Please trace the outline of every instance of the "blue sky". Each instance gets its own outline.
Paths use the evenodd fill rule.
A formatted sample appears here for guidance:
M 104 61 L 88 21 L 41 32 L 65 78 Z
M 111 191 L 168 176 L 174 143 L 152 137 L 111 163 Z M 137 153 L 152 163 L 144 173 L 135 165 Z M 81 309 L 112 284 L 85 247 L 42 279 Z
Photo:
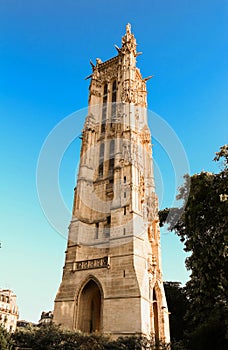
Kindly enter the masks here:
M 144 76 L 155 75 L 148 83 L 148 107 L 165 119 L 181 140 L 189 161 L 191 174 L 205 170 L 218 172 L 218 166 L 211 161 L 221 145 L 227 143 L 228 113 L 228 0 L 192 0 L 170 0 L 115 1 L 51 0 L 47 1 L 15 0 L 0 0 L 0 110 L 1 126 L 0 130 L 1 188 L 0 204 L 1 208 L 0 239 L 2 246 L 0 250 L 0 287 L 13 289 L 17 295 L 21 318 L 37 322 L 42 310 L 51 310 L 61 278 L 66 240 L 50 226 L 39 204 L 36 187 L 36 169 L 39 153 L 46 137 L 56 124 L 71 113 L 87 106 L 89 82 L 83 79 L 92 71 L 88 60 L 98 57 L 105 60 L 117 54 L 113 44 L 121 45 L 121 38 L 125 31 L 125 25 L 130 22 L 138 44 L 138 50 L 144 53 L 138 57 L 138 66 Z M 164 279 L 185 282 L 187 277 L 184 265 L 185 257 L 182 246 L 174 235 L 162 232 L 162 239 Z M 62 162 L 60 172 L 60 186 L 64 200 L 71 211 L 76 168 L 78 162 L 79 144 L 76 140 L 67 151 Z M 170 205 L 171 173 L 165 152 L 155 139 L 153 153 L 160 170 L 164 184 L 165 198 L 163 205 Z

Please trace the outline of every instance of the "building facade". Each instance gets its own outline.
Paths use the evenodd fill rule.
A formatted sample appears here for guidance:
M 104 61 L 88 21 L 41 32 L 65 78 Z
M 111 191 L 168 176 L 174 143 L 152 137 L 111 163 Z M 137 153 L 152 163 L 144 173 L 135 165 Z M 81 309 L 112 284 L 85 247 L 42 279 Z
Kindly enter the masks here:
M 147 96 L 146 81 L 151 77 L 143 79 L 139 70 L 136 66 L 136 57 L 140 54 L 136 50 L 136 40 L 128 23 L 121 48 L 116 46 L 117 52 L 116 56 L 104 62 L 97 58 L 95 65 L 91 61 L 92 71 L 89 92 L 89 101 L 88 112 L 83 129 L 79 171 L 75 191 L 72 218 L 69 228 L 69 235 L 62 281 L 55 300 L 54 321 L 67 328 L 89 333 L 98 332 L 111 334 L 114 338 L 136 334 L 152 335 L 169 343 L 169 329 L 168 312 L 162 279 L 160 247 L 160 236 L 158 220 L 158 201 L 155 193 L 152 157 L 151 137 L 147 121 Z
M 45 311 L 41 313 L 41 316 L 39 321 L 38 322 L 38 326 L 40 326 L 44 324 L 48 324 L 52 322 L 53 320 L 53 311 L 51 311 L 45 312 Z
M 0 324 L 3 325 L 6 330 L 10 332 L 14 332 L 16 330 L 18 317 L 19 316 L 18 312 L 18 308 L 16 302 L 16 296 L 11 290 L 7 289 L 0 289 Z

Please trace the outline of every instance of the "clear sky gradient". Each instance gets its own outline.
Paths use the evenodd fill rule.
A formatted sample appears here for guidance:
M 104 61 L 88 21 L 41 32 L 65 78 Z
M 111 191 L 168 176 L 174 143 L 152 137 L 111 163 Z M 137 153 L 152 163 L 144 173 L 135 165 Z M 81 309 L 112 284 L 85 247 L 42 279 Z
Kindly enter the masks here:
M 0 288 L 12 288 L 17 295 L 21 319 L 37 322 L 42 311 L 53 309 L 53 303 L 61 278 L 66 240 L 50 226 L 39 204 L 36 187 L 36 169 L 39 152 L 46 137 L 56 124 L 72 112 L 87 106 L 89 81 L 83 79 L 91 73 L 90 58 L 95 62 L 97 56 L 104 61 L 116 55 L 114 44 L 121 46 L 121 38 L 124 34 L 126 24 L 130 22 L 138 44 L 138 51 L 144 51 L 138 58 L 138 65 L 144 77 L 155 75 L 148 83 L 148 107 L 166 120 L 179 137 L 187 154 L 192 174 L 202 170 L 218 171 L 218 166 L 212 160 L 219 147 L 227 142 L 228 128 L 228 0 L 222 0 L 147 0 L 137 1 L 45 0 L 0 0 L 0 110 L 1 126 L 0 131 L 1 205 L 0 238 L 2 246 L 0 250 Z M 185 271 L 183 246 L 173 234 L 162 232 L 162 251 L 164 279 L 185 282 L 189 273 Z M 60 172 L 60 186 L 64 200 L 71 211 L 79 151 L 79 142 L 75 141 L 67 151 L 62 162 Z M 165 152 L 155 139 L 153 152 L 164 182 L 164 199 L 162 206 L 170 205 L 170 166 Z

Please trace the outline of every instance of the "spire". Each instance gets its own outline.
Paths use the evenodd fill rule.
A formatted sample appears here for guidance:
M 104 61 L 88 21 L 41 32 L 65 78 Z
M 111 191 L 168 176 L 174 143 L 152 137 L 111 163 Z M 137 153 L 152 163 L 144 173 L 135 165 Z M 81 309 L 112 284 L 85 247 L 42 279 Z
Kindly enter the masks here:
M 131 26 L 129 22 L 126 26 L 126 33 L 122 38 L 122 46 L 121 51 L 124 53 L 128 53 L 132 52 L 135 56 L 136 54 L 136 40 L 134 36 L 135 35 L 131 33 Z

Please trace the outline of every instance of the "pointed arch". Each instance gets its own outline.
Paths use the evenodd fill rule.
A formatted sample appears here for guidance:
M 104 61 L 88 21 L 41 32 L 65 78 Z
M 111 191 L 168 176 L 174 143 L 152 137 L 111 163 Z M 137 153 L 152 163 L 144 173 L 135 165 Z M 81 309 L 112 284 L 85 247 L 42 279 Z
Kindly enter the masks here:
M 82 284 L 77 296 L 77 301 L 76 299 L 77 306 L 76 325 L 76 329 L 86 333 L 100 332 L 102 331 L 103 317 L 103 290 L 101 285 L 97 278 L 91 275 L 86 278 L 86 280 Z

